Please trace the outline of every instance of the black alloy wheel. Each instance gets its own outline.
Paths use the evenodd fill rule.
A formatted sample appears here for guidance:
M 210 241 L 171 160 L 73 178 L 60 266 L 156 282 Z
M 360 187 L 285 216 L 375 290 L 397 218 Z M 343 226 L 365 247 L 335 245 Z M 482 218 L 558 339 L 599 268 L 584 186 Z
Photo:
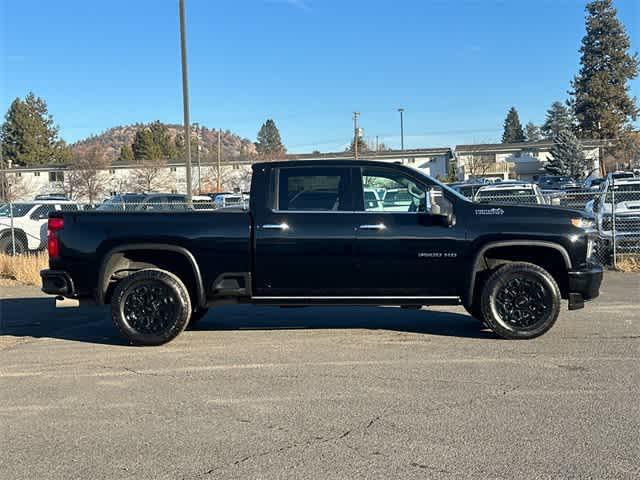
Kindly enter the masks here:
M 159 345 L 169 342 L 184 330 L 189 320 L 191 312 L 191 305 L 189 293 L 184 284 L 178 277 L 170 272 L 154 269 L 145 269 L 134 273 L 119 282 L 114 291 L 112 299 L 112 317 L 114 324 L 124 336 L 134 344 L 145 345 Z
M 523 262 L 516 262 L 502 266 L 491 275 L 484 286 L 482 296 L 482 312 L 486 323 L 495 333 L 504 338 L 511 339 L 527 339 L 534 338 L 543 334 L 553 326 L 559 314 L 561 297 L 557 283 L 547 271 L 537 265 Z

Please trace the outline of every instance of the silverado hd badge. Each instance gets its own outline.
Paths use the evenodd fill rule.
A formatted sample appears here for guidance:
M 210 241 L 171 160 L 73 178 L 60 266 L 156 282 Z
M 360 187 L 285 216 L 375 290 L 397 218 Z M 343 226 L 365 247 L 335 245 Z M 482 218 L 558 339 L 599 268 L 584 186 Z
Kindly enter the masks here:
M 475 215 L 503 215 L 505 211 L 501 208 L 492 208 L 490 209 L 475 209 Z

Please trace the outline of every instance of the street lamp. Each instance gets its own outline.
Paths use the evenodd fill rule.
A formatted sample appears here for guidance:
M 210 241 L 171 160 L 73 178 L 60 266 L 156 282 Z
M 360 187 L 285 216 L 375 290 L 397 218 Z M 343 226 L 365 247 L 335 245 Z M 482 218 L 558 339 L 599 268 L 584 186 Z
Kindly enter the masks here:
M 359 137 L 358 118 L 360 114 L 359 112 L 353 112 L 354 132 L 354 156 L 355 160 L 358 160 L 358 147 Z
M 403 118 L 404 108 L 398 108 L 398 112 L 400 113 L 400 121 L 401 141 L 401 151 L 404 151 L 404 133 Z
M 187 194 L 187 205 L 192 206 L 192 183 L 190 139 L 191 139 L 190 125 L 189 104 L 188 79 L 187 60 L 187 54 L 185 18 L 185 4 L 184 0 L 179 0 L 180 33 L 181 49 L 183 100 L 184 126 L 184 136 L 186 144 L 186 172 Z

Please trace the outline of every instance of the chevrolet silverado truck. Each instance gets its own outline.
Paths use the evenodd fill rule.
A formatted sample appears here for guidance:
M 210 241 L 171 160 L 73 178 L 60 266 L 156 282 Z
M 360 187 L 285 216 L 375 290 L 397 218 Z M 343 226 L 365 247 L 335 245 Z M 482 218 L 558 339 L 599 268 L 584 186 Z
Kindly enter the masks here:
M 48 222 L 49 269 L 41 271 L 44 292 L 56 296 L 59 302 L 111 304 L 113 323 L 128 340 L 141 346 L 167 343 L 205 315 L 209 308 L 231 303 L 283 306 L 352 305 L 395 305 L 414 308 L 432 305 L 463 305 L 471 315 L 505 339 L 531 339 L 548 331 L 557 319 L 564 298 L 570 310 L 582 308 L 585 301 L 598 297 L 603 269 L 590 260 L 595 234 L 593 221 L 580 212 L 547 206 L 476 203 L 417 170 L 403 165 L 368 161 L 274 161 L 254 164 L 249 207 L 214 211 L 52 212 Z M 383 202 L 365 202 L 365 192 L 374 190 Z

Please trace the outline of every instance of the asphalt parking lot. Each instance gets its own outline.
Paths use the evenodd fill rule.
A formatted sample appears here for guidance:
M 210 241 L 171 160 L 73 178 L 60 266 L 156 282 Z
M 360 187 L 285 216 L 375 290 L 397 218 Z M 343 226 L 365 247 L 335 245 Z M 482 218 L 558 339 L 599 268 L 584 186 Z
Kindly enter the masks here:
M 608 273 L 600 299 L 581 311 L 564 313 L 548 335 L 533 341 L 503 341 L 484 330 L 460 308 L 413 311 L 394 308 L 317 308 L 295 309 L 226 307 L 210 312 L 197 331 L 187 331 L 166 347 L 142 348 L 125 345 L 111 325 L 106 309 L 54 310 L 52 300 L 30 287 L 0 287 L 0 374 L 1 476 L 8 479 L 131 478 L 139 479 L 308 478 L 328 479 L 383 478 L 639 478 L 640 468 L 640 275 Z

